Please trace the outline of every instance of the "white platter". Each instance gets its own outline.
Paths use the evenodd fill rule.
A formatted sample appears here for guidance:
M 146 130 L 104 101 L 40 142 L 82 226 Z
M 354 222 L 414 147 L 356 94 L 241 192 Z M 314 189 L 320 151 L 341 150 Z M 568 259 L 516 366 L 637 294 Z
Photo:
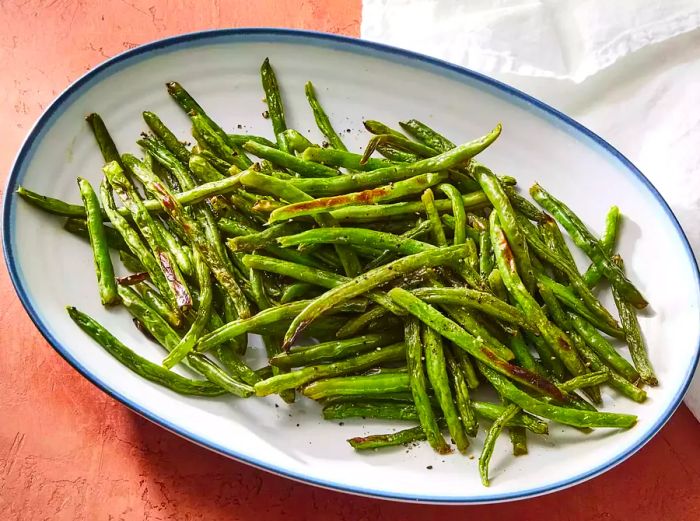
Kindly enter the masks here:
M 697 363 L 700 340 L 700 286 L 694 257 L 676 219 L 655 189 L 632 164 L 598 136 L 542 103 L 493 80 L 447 63 L 393 48 L 332 35 L 272 29 L 245 29 L 205 32 L 175 37 L 136 48 L 105 62 L 74 83 L 44 112 L 21 149 L 9 178 L 3 209 L 3 243 L 8 270 L 23 305 L 48 342 L 85 377 L 137 412 L 168 429 L 217 452 L 294 479 L 347 492 L 400 500 L 443 503 L 473 503 L 512 500 L 550 492 L 591 478 L 628 458 L 658 431 L 680 403 Z M 275 399 L 198 399 L 179 396 L 131 374 L 78 329 L 66 315 L 65 305 L 75 305 L 99 320 L 127 344 L 154 361 L 162 360 L 161 350 L 144 340 L 123 311 L 102 309 L 96 293 L 91 254 L 84 242 L 61 231 L 61 220 L 41 213 L 13 195 L 20 184 L 44 194 L 79 202 L 75 179 L 79 175 L 98 182 L 102 160 L 83 117 L 94 110 L 102 115 L 122 151 L 139 152 L 134 142 L 145 128 L 140 115 L 143 110 L 156 111 L 182 138 L 189 135 L 189 120 L 169 98 L 163 83 L 179 80 L 223 127 L 232 131 L 242 124 L 244 131 L 272 137 L 269 122 L 260 116 L 265 109 L 258 71 L 263 58 L 270 57 L 281 84 L 290 127 L 311 132 L 312 141 L 321 141 L 304 96 L 304 82 L 312 80 L 325 107 L 351 149 L 358 150 L 368 141 L 361 122 L 367 117 L 395 125 L 400 119 L 417 118 L 435 126 L 457 143 L 482 135 L 500 121 L 505 125 L 501 138 L 480 157 L 496 171 L 515 176 L 523 188 L 537 181 L 570 205 L 595 230 L 601 232 L 603 216 L 611 204 L 618 204 L 626 218 L 619 247 L 631 275 L 651 304 L 640 320 L 661 385 L 649 391 L 650 397 L 643 406 L 606 392 L 604 410 L 637 413 L 639 425 L 625 432 L 598 431 L 589 435 L 554 425 L 548 438 L 530 437 L 530 455 L 512 458 L 508 442 L 500 442 L 492 459 L 492 487 L 481 487 L 476 465 L 483 434 L 472 444 L 474 458 L 436 456 L 427 446 L 358 455 L 344 442 L 347 437 L 396 428 L 399 424 L 347 421 L 342 425 L 321 420 L 317 406 L 304 401 L 290 408 Z

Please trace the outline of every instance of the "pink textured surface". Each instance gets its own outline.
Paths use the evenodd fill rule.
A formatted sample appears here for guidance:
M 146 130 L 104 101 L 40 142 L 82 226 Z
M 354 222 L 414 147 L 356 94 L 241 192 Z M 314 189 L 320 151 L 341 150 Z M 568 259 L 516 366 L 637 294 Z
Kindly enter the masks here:
M 49 347 L 27 318 L 3 270 L 0 276 L 0 334 L 3 342 L 0 358 L 0 517 L 4 520 L 251 520 L 426 520 L 473 517 L 482 521 L 516 519 L 629 520 L 700 520 L 700 426 L 683 406 L 659 435 L 638 454 L 606 475 L 562 493 L 508 505 L 452 508 L 401 504 L 349 496 L 299 484 L 221 457 L 189 443 L 140 418 L 84 380 Z M 273 1 L 120 0 L 100 3 L 77 0 L 1 0 L 0 5 L 0 117 L 4 131 L 0 146 L 0 171 L 6 173 L 22 140 L 45 106 L 76 77 L 105 58 L 136 45 L 165 36 L 201 29 L 238 26 L 279 26 L 314 29 L 353 35 L 359 33 L 360 1 Z

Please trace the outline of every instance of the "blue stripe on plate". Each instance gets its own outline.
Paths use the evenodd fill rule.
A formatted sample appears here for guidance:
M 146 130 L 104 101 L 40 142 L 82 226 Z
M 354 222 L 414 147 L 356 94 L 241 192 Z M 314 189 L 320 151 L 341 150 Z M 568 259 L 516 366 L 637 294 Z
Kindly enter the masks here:
M 622 154 L 600 137 L 566 115 L 529 95 L 491 78 L 456 65 L 420 54 L 376 43 L 318 32 L 267 28 L 244 28 L 196 32 L 159 40 L 127 51 L 104 62 L 74 82 L 48 107 L 29 133 L 17 156 L 9 175 L 3 202 L 3 242 L 4 256 L 15 290 L 33 322 L 45 338 L 70 365 L 107 394 L 119 400 L 135 412 L 169 430 L 209 449 L 268 471 L 306 483 L 355 494 L 405 501 L 433 503 L 483 503 L 522 499 L 559 490 L 589 479 L 620 463 L 636 452 L 660 430 L 680 404 L 693 376 L 700 352 L 700 341 L 683 380 L 683 384 L 665 411 L 636 444 L 617 456 L 580 475 L 542 487 L 501 494 L 491 493 L 463 498 L 448 496 L 417 496 L 349 486 L 340 482 L 317 480 L 216 444 L 164 419 L 141 405 L 130 400 L 88 371 L 52 334 L 25 289 L 24 278 L 14 256 L 15 246 L 14 224 L 16 197 L 12 196 L 21 182 L 37 144 L 51 125 L 83 90 L 124 68 L 157 54 L 169 53 L 179 49 L 219 43 L 268 42 L 302 44 L 324 47 L 377 57 L 430 71 L 466 83 L 504 98 L 547 120 L 590 146 L 600 148 L 602 153 L 620 164 L 651 193 L 672 222 L 683 243 L 688 261 L 695 269 L 695 284 L 700 301 L 700 277 L 693 252 L 675 216 L 651 182 Z

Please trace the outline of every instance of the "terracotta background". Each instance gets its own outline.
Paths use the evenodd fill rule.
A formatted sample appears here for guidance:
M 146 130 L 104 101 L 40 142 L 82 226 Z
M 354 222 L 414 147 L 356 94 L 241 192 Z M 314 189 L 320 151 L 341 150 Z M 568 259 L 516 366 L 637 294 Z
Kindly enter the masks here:
M 441 507 L 401 504 L 349 496 L 292 482 L 216 455 L 182 440 L 139 417 L 92 386 L 68 366 L 44 341 L 21 308 L 3 268 L 0 280 L 0 518 L 4 520 L 257 520 L 441 520 L 448 516 L 482 521 L 515 519 L 628 520 L 700 520 L 700 426 L 684 406 L 676 413 L 662 432 L 634 457 L 599 478 L 557 494 L 518 503 L 473 507 Z M 20 143 L 45 106 L 66 86 L 90 67 L 125 49 L 165 36 L 201 29 L 241 26 L 281 26 L 359 35 L 360 0 L 275 0 L 223 1 L 168 0 L 91 2 L 86 0 L 0 0 L 0 171 L 5 177 Z

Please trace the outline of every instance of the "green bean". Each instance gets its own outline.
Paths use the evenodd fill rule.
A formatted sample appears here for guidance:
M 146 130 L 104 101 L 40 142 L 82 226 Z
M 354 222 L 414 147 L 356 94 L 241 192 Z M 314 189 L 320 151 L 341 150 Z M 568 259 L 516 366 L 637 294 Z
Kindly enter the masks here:
M 488 487 L 490 484 L 488 473 L 488 467 L 495 445 L 497 439 L 505 426 L 521 409 L 517 406 L 510 403 L 505 410 L 494 422 L 489 430 L 485 439 L 481 454 L 479 458 L 479 469 L 482 485 Z
M 346 322 L 336 333 L 337 338 L 346 338 L 354 335 L 365 328 L 370 323 L 379 319 L 388 313 L 387 309 L 380 305 L 376 305 L 360 315 Z
M 618 327 L 614 328 L 603 322 L 597 316 L 592 314 L 582 301 L 578 299 L 574 293 L 570 288 L 551 279 L 542 273 L 537 273 L 537 279 L 538 285 L 542 286 L 553 293 L 559 301 L 572 311 L 584 318 L 598 329 L 616 338 L 622 338 L 624 334 Z
M 634 415 L 574 409 L 548 404 L 533 398 L 510 382 L 504 377 L 484 363 L 478 362 L 480 370 L 501 395 L 524 410 L 538 416 L 550 419 L 560 423 L 576 427 L 629 428 L 635 425 L 638 418 Z
M 330 289 L 337 288 L 346 284 L 351 284 L 358 279 L 353 279 L 331 272 L 278 259 L 257 255 L 245 255 L 242 260 L 247 267 L 275 273 L 291 277 L 301 281 L 318 285 Z M 367 296 L 374 301 L 389 309 L 393 313 L 401 314 L 402 312 L 393 302 L 384 295 L 378 292 L 370 292 Z
M 467 237 L 464 243 L 467 247 L 467 254 L 465 260 L 466 266 L 470 267 L 470 272 L 474 275 L 477 280 L 479 285 L 483 284 L 479 276 L 479 254 L 477 248 L 476 243 L 471 237 Z
M 441 215 L 441 220 L 444 226 L 454 231 L 455 224 L 453 216 L 448 214 Z M 479 239 L 479 232 L 474 228 L 470 226 L 465 227 L 467 237 L 472 239 L 476 243 Z M 439 203 L 443 200 L 436 200 L 436 206 L 440 211 L 440 205 Z M 476 192 L 480 194 L 483 194 L 483 192 Z M 485 200 L 488 202 L 488 199 Z
M 413 294 L 429 303 L 449 304 L 467 307 L 487 314 L 505 322 L 519 326 L 536 334 L 538 333 L 538 329 L 520 310 L 489 293 L 467 288 L 445 288 L 429 287 L 412 290 Z
M 422 143 L 442 153 L 454 148 L 455 144 L 450 141 L 439 134 L 426 125 L 414 119 L 404 122 L 400 122 L 400 125 L 404 131 Z
M 588 230 L 580 219 L 564 204 L 546 192 L 536 183 L 529 191 L 536 201 L 551 213 L 567 231 L 577 246 L 583 250 L 596 265 L 612 286 L 616 287 L 620 294 L 639 310 L 647 306 L 647 302 L 636 287 L 632 284 L 621 269 L 612 262 L 599 243 Z
M 191 251 L 189 247 L 178 239 L 175 234 L 168 229 L 163 222 L 157 219 L 154 219 L 155 226 L 157 229 L 165 244 L 175 260 L 178 267 L 184 275 L 191 276 L 193 273 L 194 269 L 191 257 Z
M 445 442 L 434 414 L 428 393 L 428 385 L 426 375 L 423 367 L 424 347 L 421 340 L 421 326 L 417 319 L 410 318 L 404 322 L 404 333 L 406 349 L 406 360 L 408 369 L 409 385 L 421 427 L 424 431 L 431 446 L 437 453 L 444 454 L 451 452 L 449 445 Z
M 269 223 L 322 213 L 357 204 L 371 204 L 391 201 L 421 192 L 427 187 L 432 186 L 446 179 L 446 173 L 429 173 L 417 176 L 385 186 L 353 193 L 323 198 L 291 204 L 274 210 L 269 217 Z
M 470 334 L 475 337 L 479 338 L 486 344 L 500 357 L 506 360 L 512 360 L 514 356 L 510 349 L 504 344 L 505 340 L 498 339 L 498 333 L 493 327 L 489 327 L 480 315 L 464 307 L 444 304 L 440 306 L 453 320 Z
M 427 375 L 444 416 L 450 435 L 461 453 L 465 453 L 469 445 L 469 441 L 463 428 L 459 414 L 457 410 L 450 386 L 441 335 L 429 327 L 423 327 L 421 336 L 425 349 L 425 362 Z
M 347 151 L 347 149 L 333 128 L 331 123 L 325 111 L 318 101 L 313 84 L 309 80 L 305 85 L 305 93 L 309 104 L 312 109 L 316 123 L 320 131 L 326 138 L 332 147 L 339 150 Z
M 238 319 L 232 322 L 227 323 L 218 329 L 209 333 L 201 338 L 195 347 L 195 351 L 204 352 L 222 343 L 249 332 L 260 332 L 264 330 L 265 326 L 290 319 L 302 310 L 309 302 L 309 299 L 295 302 L 278 306 L 264 310 L 253 316 L 245 319 Z
M 369 222 L 384 219 L 389 219 L 395 217 L 402 217 L 406 215 L 425 214 L 425 207 L 422 202 L 414 201 L 409 202 L 401 202 L 389 204 L 364 205 L 352 206 L 332 211 L 331 215 L 339 221 Z M 462 197 L 465 207 L 471 209 L 475 209 L 483 207 L 489 204 L 488 199 L 483 192 L 476 192 L 467 194 Z M 435 206 L 438 212 L 446 212 L 451 211 L 452 207 L 449 199 L 436 199 Z
M 647 384 L 653 386 L 658 385 L 658 380 L 653 371 L 647 352 L 635 311 L 622 297 L 615 287 L 613 289 L 613 294 L 616 306 L 618 310 L 625 337 L 634 365 L 642 380 Z M 622 269 L 624 269 L 623 261 L 619 255 L 613 256 L 613 262 Z
M 437 246 L 446 246 L 447 242 L 442 224 L 439 217 L 438 211 L 435 205 L 433 193 L 431 189 L 427 189 L 420 198 L 425 207 L 425 211 L 431 226 L 431 234 L 433 240 Z
M 185 232 L 192 245 L 205 260 L 215 277 L 224 288 L 227 293 L 233 300 L 240 318 L 246 318 L 250 316 L 250 307 L 230 268 L 214 244 L 210 242 L 200 224 L 188 216 L 182 207 L 163 184 L 140 162 L 132 156 L 126 155 L 123 160 L 129 163 L 131 169 L 138 178 L 153 193 L 157 195 L 163 208 L 170 216 Z M 206 228 L 211 230 L 212 226 Z
M 450 180 L 462 193 L 480 191 L 481 189 L 479 184 L 469 175 L 460 170 L 453 169 L 449 171 Z
M 454 235 L 453 240 L 455 244 L 463 244 L 467 239 L 467 214 L 464 208 L 464 203 L 462 200 L 462 194 L 452 185 L 448 183 L 443 183 L 438 185 L 438 189 L 449 199 L 452 204 L 452 214 L 455 218 Z
M 430 231 L 431 224 L 429 221 L 420 221 L 417 225 L 401 234 L 401 238 L 410 239 L 419 239 Z M 387 248 L 382 254 L 376 257 L 365 266 L 364 271 L 368 271 L 385 264 L 390 261 L 396 258 L 396 254 L 391 248 Z
M 229 240 L 228 245 L 231 251 L 250 252 L 264 248 L 273 239 L 300 232 L 304 228 L 298 223 L 282 223 L 267 227 L 263 231 L 258 231 L 248 226 L 236 224 L 242 230 L 238 237 Z M 221 226 L 221 220 L 218 225 Z
M 107 240 L 101 214 L 99 201 L 90 183 L 86 179 L 78 178 L 79 189 L 87 212 L 87 227 L 93 255 L 100 299 L 103 305 L 112 305 L 118 302 L 117 288 Z
M 361 354 L 353 358 L 331 363 L 305 367 L 296 371 L 273 376 L 256 384 L 255 391 L 259 397 L 302 386 L 318 379 L 349 374 L 373 367 L 381 363 L 402 360 L 405 356 L 405 347 L 403 343 L 397 343 L 389 346 L 382 347 L 370 352 Z
M 579 352 L 593 371 L 603 371 L 607 372 L 609 377 L 608 384 L 625 396 L 638 403 L 642 403 L 646 400 L 647 396 L 646 392 L 628 381 L 617 373 L 613 371 L 605 364 L 601 360 L 595 352 L 582 339 L 578 339 L 581 341 L 577 343 L 577 348 Z M 576 338 L 577 334 L 572 334 L 572 338 Z
M 146 304 L 150 307 L 171 325 L 176 328 L 180 327 L 182 324 L 182 316 L 178 313 L 174 312 L 160 294 L 145 282 L 141 282 L 132 287 L 141 297 Z
M 288 129 L 281 133 L 282 140 L 283 138 L 286 143 L 288 148 L 287 152 L 300 154 L 306 150 L 307 148 L 316 146 L 299 132 L 293 129 Z M 261 140 L 253 139 L 252 140 L 266 146 L 274 146 L 276 145 Z M 269 162 L 268 164 L 272 169 L 272 166 Z M 293 176 L 285 174 L 290 178 Z
M 539 293 L 546 306 L 549 315 L 555 324 L 569 333 L 569 337 L 576 352 L 580 355 L 580 338 L 573 327 L 570 318 L 563 310 L 554 294 L 548 287 L 538 280 L 537 284 Z M 596 387 L 588 387 L 585 391 L 595 404 L 601 403 L 601 399 L 600 390 Z M 555 372 L 561 380 L 564 378 L 563 371 L 560 371 L 555 368 Z
M 367 418 L 411 420 L 418 420 L 418 414 L 415 406 L 411 401 L 410 393 L 407 397 L 408 403 L 403 397 L 403 393 L 386 394 L 376 399 L 371 394 L 365 397 L 353 396 L 335 396 L 329 397 L 325 400 L 324 419 L 343 419 L 356 417 Z M 521 427 L 537 434 L 548 434 L 548 425 L 525 412 L 520 412 L 505 424 L 509 427 Z M 472 401 L 471 405 L 478 416 L 490 420 L 495 420 L 505 411 L 506 407 L 488 402 Z M 319 380 L 318 384 L 324 382 Z
M 549 217 L 546 214 L 540 210 L 533 204 L 518 193 L 515 188 L 505 183 L 503 177 L 499 177 L 500 184 L 508 198 L 514 210 L 525 216 L 530 220 L 535 221 L 539 223 Z
M 386 159 L 394 163 L 413 163 L 421 159 L 420 157 L 414 154 L 402 151 L 397 148 L 390 145 L 381 144 L 377 144 L 377 151 Z
M 337 403 L 326 405 L 323 409 L 323 417 L 327 420 L 335 420 L 353 418 L 374 418 L 390 420 L 404 420 L 415 421 L 417 416 L 414 404 L 398 404 L 395 402 L 373 402 L 361 401 L 359 402 L 351 402 Z
M 538 374 L 550 374 L 555 380 L 560 381 L 566 378 L 566 369 L 560 358 L 558 358 L 548 343 L 541 337 L 525 331 L 524 336 L 527 341 L 535 350 L 539 356 L 539 364 L 545 369 L 537 370 Z
M 581 316 L 602 331 L 616 338 L 622 338 L 624 334 L 619 328 L 610 327 L 610 325 L 600 320 L 598 316 L 594 315 L 590 310 L 574 293 L 570 288 L 556 282 L 542 273 L 537 274 L 538 283 L 544 286 L 554 294 L 560 302 L 572 311 Z
M 531 292 L 535 289 L 535 278 L 526 240 L 517 222 L 515 213 L 510 202 L 499 181 L 491 171 L 482 165 L 477 164 L 470 170 L 493 205 L 501 226 L 510 245 L 518 271 L 526 289 Z M 492 244 L 495 239 L 491 236 Z
M 412 163 L 394 165 L 369 172 L 356 173 L 327 179 L 293 179 L 289 181 L 296 187 L 311 195 L 318 196 L 324 196 L 335 195 L 374 187 L 398 181 L 421 174 L 446 170 L 463 163 L 489 146 L 499 136 L 501 129 L 500 124 L 487 135 L 474 141 L 466 143 L 437 156 Z
M 455 402 L 464 431 L 469 436 L 476 436 L 478 429 L 478 423 L 476 419 L 475 413 L 472 407 L 467 379 L 462 367 L 448 346 L 444 349 L 445 358 L 449 371 L 449 375 L 455 395 Z
M 252 252 L 261 249 L 288 261 L 313 267 L 322 268 L 325 264 L 303 253 L 292 250 L 281 248 L 271 243 L 271 240 L 289 233 L 295 233 L 302 228 L 296 223 L 283 223 L 271 226 L 259 232 L 252 228 L 242 224 L 222 219 L 217 223 L 220 229 L 239 236 L 227 241 L 227 245 L 232 252 Z
M 116 161 L 112 161 L 102 169 L 110 183 L 132 215 L 134 220 L 150 248 L 165 281 L 165 293 L 172 306 L 185 310 L 191 306 L 192 302 L 189 291 L 171 252 L 167 248 L 153 218 L 144 207 L 134 187 L 127 178 L 121 166 Z M 110 217 L 111 221 L 120 231 L 124 229 L 124 225 L 116 226 L 115 214 Z M 144 262 L 146 256 L 139 259 L 150 270 L 149 261 Z M 107 199 L 112 196 L 108 194 Z M 103 204 L 107 204 L 103 199 Z
M 270 193 L 291 203 L 308 201 L 312 199 L 309 195 L 291 185 L 289 182 L 282 180 L 253 171 L 243 173 L 240 177 L 242 183 L 246 186 L 251 186 L 257 189 Z M 335 247 L 335 250 L 342 263 L 345 272 L 347 276 L 355 276 L 360 270 L 360 264 L 356 254 L 350 249 L 340 245 Z M 327 214 L 320 214 L 314 217 L 319 226 L 330 227 L 338 224 L 333 217 Z
M 277 238 L 277 243 L 284 248 L 300 245 L 326 243 L 368 247 L 379 250 L 391 250 L 397 253 L 408 255 L 430 250 L 435 250 L 435 246 L 414 239 L 401 237 L 393 234 L 364 228 L 339 228 L 317 228 Z
M 30 204 L 47 212 L 56 215 L 68 217 L 86 217 L 84 206 L 67 203 L 61 200 L 41 195 L 22 187 L 18 187 L 17 193 Z M 183 206 L 191 205 L 205 200 L 214 195 L 220 195 L 230 192 L 240 185 L 239 178 L 235 176 L 215 182 L 203 184 L 192 189 L 174 194 L 174 198 Z M 141 202 L 147 211 L 156 213 L 162 211 L 162 207 L 157 199 L 148 199 Z M 124 217 L 129 217 L 130 213 L 128 207 L 120 207 L 117 212 Z
M 604 231 L 600 241 L 600 245 L 603 251 L 610 256 L 613 253 L 621 219 L 618 206 L 612 206 L 609 210 L 606 216 Z M 584 274 L 583 278 L 589 287 L 595 287 L 603 274 L 594 262 Z
M 487 230 L 480 233 L 479 240 L 479 272 L 482 277 L 486 279 L 493 269 L 495 262 L 489 234 Z
M 479 379 L 470 357 L 466 352 L 451 343 L 450 349 L 453 355 L 457 360 L 464 374 L 467 384 L 470 389 L 476 389 L 479 385 Z
M 597 318 L 595 323 L 601 323 L 606 325 L 607 329 L 619 332 L 619 326 L 617 322 L 607 310 L 592 293 L 581 277 L 575 265 L 566 261 L 558 252 L 553 251 L 544 244 L 537 234 L 537 230 L 530 222 L 522 218 L 519 221 L 521 228 L 533 250 L 542 258 L 564 273 L 574 288 L 585 304 Z
M 284 347 L 288 348 L 302 331 L 316 318 L 340 303 L 371 290 L 402 275 L 416 270 L 416 269 L 455 263 L 464 255 L 464 245 L 457 245 L 418 253 L 401 258 L 383 266 L 357 276 L 353 279 L 331 289 L 310 303 L 291 323 L 284 340 Z
M 208 381 L 194 380 L 183 377 L 141 357 L 123 344 L 92 318 L 73 307 L 66 307 L 72 320 L 86 333 L 90 336 L 110 354 L 126 367 L 140 376 L 148 380 L 168 388 L 181 394 L 205 396 L 218 396 L 227 392 L 218 385 Z
M 44 211 L 51 214 L 60 216 L 71 217 L 85 218 L 86 215 L 84 206 L 68 203 L 58 199 L 42 195 L 32 191 L 22 186 L 17 188 L 16 193 L 31 205 Z
M 245 169 L 251 164 L 249 159 L 245 155 L 242 150 L 233 143 L 229 141 L 226 133 L 208 116 L 204 110 L 190 94 L 177 82 L 168 82 L 166 85 L 168 91 L 171 96 L 185 112 L 189 114 L 194 113 L 205 124 L 203 128 L 207 131 L 215 135 L 216 139 L 231 147 L 236 154 L 237 159 L 235 162 L 229 161 L 230 163 L 242 165 L 241 168 Z M 192 117 L 193 122 L 196 120 Z
M 199 143 L 202 143 L 218 157 L 223 160 L 241 169 L 247 169 L 251 164 L 250 159 L 246 156 L 241 147 L 236 146 L 229 142 L 228 137 L 218 126 L 214 128 L 210 119 L 200 113 L 195 113 L 190 117 L 193 124 L 192 133 Z
M 494 294 L 500 299 L 504 301 L 508 301 L 509 299 L 508 293 L 499 270 L 497 266 L 490 272 L 488 277 L 488 281 L 489 287 Z
M 548 434 L 548 424 L 523 411 L 520 411 L 508 421 L 505 425 L 511 427 L 522 427 L 536 434 Z M 471 404 L 476 414 L 483 418 L 488 419 L 493 421 L 498 419 L 506 410 L 506 406 L 480 401 L 472 401 Z
M 144 281 L 149 278 L 149 274 L 145 271 L 134 273 L 124 276 L 116 277 L 116 281 L 118 285 L 131 286 Z
M 201 335 L 209 320 L 211 312 L 213 293 L 209 270 L 200 253 L 195 252 L 195 262 L 197 277 L 200 293 L 196 316 L 189 329 L 178 344 L 163 361 L 163 365 L 167 368 L 171 368 L 179 362 L 188 354 L 193 350 L 195 344 Z
M 623 358 L 605 338 L 597 332 L 593 326 L 584 319 L 573 313 L 568 313 L 569 317 L 573 326 L 585 341 L 612 369 L 616 371 L 629 381 L 633 383 L 639 379 L 639 374 L 633 366 Z
M 316 293 L 317 286 L 307 283 L 301 282 L 297 282 L 287 286 L 284 290 L 280 299 L 280 303 L 283 304 L 295 301 L 302 297 L 311 293 Z
M 129 288 L 121 287 L 118 290 L 123 303 L 128 310 L 150 335 L 168 351 L 176 349 L 180 342 L 180 336 L 152 309 L 141 300 L 137 294 Z M 252 387 L 236 380 L 231 377 L 209 359 L 199 354 L 189 353 L 182 363 L 187 367 L 201 374 L 208 380 L 218 385 L 228 392 L 240 397 L 249 397 L 252 393 Z
M 371 435 L 367 436 L 350 438 L 346 441 L 356 450 L 367 450 L 402 445 L 417 441 L 425 440 L 427 437 L 422 426 L 412 428 L 403 430 L 388 434 Z
M 220 158 L 209 150 L 203 149 L 196 152 L 209 162 L 218 172 L 225 176 L 233 176 L 239 173 L 241 169 Z M 242 150 L 239 146 L 234 144 L 235 146 Z M 195 149 L 193 149 L 194 154 Z
M 286 130 L 286 125 L 283 105 L 279 88 L 276 76 L 269 62 L 269 58 L 265 58 L 260 70 L 262 83 L 268 108 L 269 118 L 272 124 L 274 136 L 277 136 Z M 284 141 L 278 137 L 277 144 L 281 150 L 286 151 L 286 147 L 283 146 Z
M 270 359 L 270 365 L 278 367 L 289 368 L 329 361 L 349 356 L 387 345 L 397 340 L 397 334 L 390 332 L 377 334 L 371 334 L 343 340 L 333 340 L 313 345 L 296 347 L 287 352 L 276 355 Z
M 218 171 L 204 156 L 192 153 L 187 164 L 190 170 L 200 182 L 207 183 L 219 181 L 226 177 Z
M 150 129 L 164 144 L 171 153 L 183 164 L 188 164 L 190 157 L 190 153 L 185 146 L 160 119 L 154 112 L 144 111 L 142 114 L 144 120 Z
M 440 153 L 433 148 L 407 138 L 403 136 L 399 136 L 392 134 L 380 134 L 373 137 L 365 150 L 372 150 L 377 148 L 382 145 L 388 145 L 403 151 L 408 152 L 420 157 L 432 157 L 437 155 Z
M 559 384 L 559 388 L 565 391 L 570 392 L 578 389 L 592 387 L 607 382 L 609 378 L 609 373 L 606 371 L 596 371 L 572 378 Z
M 264 137 L 260 136 L 244 134 L 227 134 L 228 138 L 228 141 L 236 145 L 241 146 L 249 141 L 253 141 L 258 143 L 269 147 L 276 148 L 278 145 Z M 283 134 L 287 134 L 292 129 L 288 129 L 283 132 Z
M 400 137 L 405 137 L 404 134 L 378 121 L 374 120 L 364 120 L 363 125 L 366 129 L 369 132 L 376 135 L 385 134 L 389 134 L 394 135 Z
M 179 335 L 164 319 L 158 312 L 147 303 L 133 287 L 118 286 L 118 290 L 121 301 L 130 314 L 141 323 L 155 341 L 169 351 L 175 347 L 180 339 Z M 184 365 L 189 367 L 189 361 L 183 361 Z
M 480 340 L 472 336 L 454 322 L 443 315 L 438 311 L 402 288 L 393 288 L 389 293 L 390 297 L 403 307 L 411 314 L 456 344 L 460 348 L 497 371 L 504 374 L 518 382 L 552 397 L 558 400 L 565 400 L 564 396 L 555 385 L 544 378 L 522 368 L 513 365 L 498 356 L 494 350 L 487 346 Z
M 321 164 L 308 161 L 274 148 L 268 147 L 252 141 L 243 144 L 243 148 L 254 155 L 272 162 L 273 164 L 278 165 L 293 171 L 302 176 L 315 179 L 332 177 L 340 175 L 338 171 Z
M 249 270 L 254 300 L 257 306 L 260 311 L 271 308 L 274 304 L 267 295 L 263 282 L 263 273 L 254 269 Z M 270 360 L 281 352 L 280 346 L 281 342 L 281 338 L 279 334 L 266 332 L 262 337 L 268 359 Z M 295 393 L 294 389 L 285 389 L 279 393 L 280 397 L 287 403 L 293 403 L 295 400 Z M 272 371 L 273 376 L 288 372 L 288 369 L 273 366 Z
M 95 113 L 91 113 L 86 118 L 86 120 L 91 129 L 102 154 L 105 163 L 113 161 L 120 162 L 120 156 L 115 144 L 112 139 L 101 117 Z
M 559 254 L 572 268 L 576 268 L 576 263 L 570 250 L 567 245 L 564 237 L 556 221 L 546 214 L 542 214 L 544 215 L 539 224 L 539 227 L 543 237 L 544 238 L 550 241 L 550 247 L 554 252 Z
M 240 360 L 232 347 L 226 344 L 221 344 L 215 350 L 216 356 L 224 367 L 237 378 L 246 384 L 252 386 L 263 379 L 272 375 L 272 369 L 268 366 L 270 373 L 268 376 L 262 375 L 257 371 L 253 371 L 250 367 Z M 241 336 L 242 337 L 245 341 L 245 336 Z
M 334 148 L 308 147 L 303 152 L 301 156 L 303 160 L 322 164 L 331 167 L 342 167 L 350 170 L 367 172 L 391 166 L 395 163 L 386 159 L 374 158 L 369 158 L 366 162 L 362 162 L 363 156 L 361 155 Z
M 563 331 L 549 321 L 535 300 L 524 285 L 519 276 L 515 266 L 515 261 L 508 241 L 504 232 L 501 228 L 497 212 L 492 212 L 490 219 L 490 234 L 497 264 L 505 286 L 528 318 L 537 325 L 543 338 L 557 356 L 571 373 L 575 376 L 585 373 L 586 369 L 571 346 L 571 341 Z
M 364 397 L 381 396 L 398 392 L 404 392 L 409 390 L 409 377 L 407 373 L 382 373 L 370 375 L 354 376 L 342 376 L 315 381 L 303 387 L 303 395 L 314 400 L 318 400 L 333 396 L 360 396 Z
M 140 260 L 135 256 L 127 251 L 128 247 L 124 250 L 119 250 L 119 256 L 122 263 L 126 269 L 132 272 L 141 272 L 146 271 L 145 267 L 142 265 Z
M 258 229 L 251 226 L 248 222 L 244 223 L 237 219 L 231 218 L 222 218 L 217 221 L 218 228 L 226 234 L 236 237 L 244 236 L 244 235 L 252 233 L 258 233 Z

